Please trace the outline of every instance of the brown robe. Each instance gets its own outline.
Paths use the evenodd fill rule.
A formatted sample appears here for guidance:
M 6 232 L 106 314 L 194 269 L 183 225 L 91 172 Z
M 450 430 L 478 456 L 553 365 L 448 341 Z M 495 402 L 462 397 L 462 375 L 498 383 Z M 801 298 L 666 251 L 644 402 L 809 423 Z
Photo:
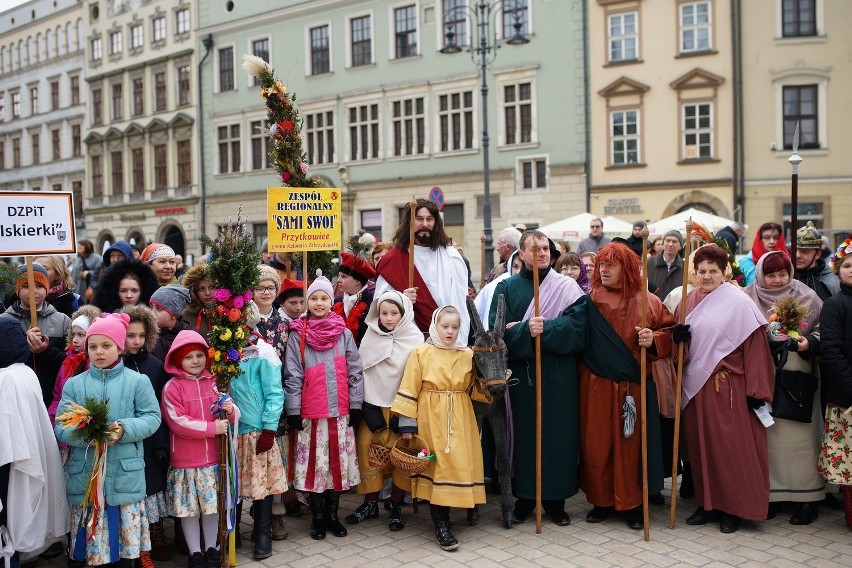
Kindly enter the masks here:
M 766 520 L 769 500 L 769 475 L 767 434 L 766 429 L 746 403 L 746 396 L 771 401 L 774 387 L 774 368 L 766 337 L 766 330 L 762 327 L 756 330 L 737 348 L 719 363 L 704 386 L 682 411 L 682 422 L 692 467 L 696 504 L 707 510 L 717 510 L 749 520 Z M 692 292 L 687 299 L 687 311 L 691 312 L 707 294 Z M 717 392 L 714 376 L 722 369 L 727 369 L 731 375 L 725 380 L 720 380 Z M 700 333 L 700 322 L 691 327 L 692 334 Z
M 640 382 L 618 382 L 593 374 L 586 366 L 580 364 L 581 484 L 589 502 L 598 507 L 614 506 L 616 510 L 623 511 L 642 506 L 642 479 L 637 475 L 641 462 L 641 423 Z M 641 291 L 626 299 L 620 291 L 601 288 L 591 292 L 591 298 L 599 310 L 638 361 L 641 353 L 635 328 L 641 321 Z M 647 327 L 654 330 L 655 356 L 648 352 L 648 360 L 669 356 L 671 349 L 670 329 L 675 323 L 671 315 L 656 296 L 646 290 L 648 311 Z M 622 408 L 626 394 L 633 396 L 636 402 L 637 412 L 634 435 L 627 439 L 623 437 Z M 648 364 L 648 381 L 652 380 Z

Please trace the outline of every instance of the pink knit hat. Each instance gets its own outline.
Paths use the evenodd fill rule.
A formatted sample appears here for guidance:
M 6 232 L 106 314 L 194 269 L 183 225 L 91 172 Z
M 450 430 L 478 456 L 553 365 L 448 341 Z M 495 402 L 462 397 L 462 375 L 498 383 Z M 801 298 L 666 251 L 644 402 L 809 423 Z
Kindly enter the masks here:
M 129 315 L 122 313 L 111 313 L 95 319 L 91 324 L 86 334 L 86 344 L 90 336 L 95 335 L 102 335 L 107 337 L 117 344 L 119 351 L 124 351 L 127 331 L 130 321 Z
M 333 301 L 334 295 L 333 288 L 329 280 L 326 277 L 319 275 L 309 287 L 307 293 L 308 299 L 315 292 L 320 291 L 324 291 Z

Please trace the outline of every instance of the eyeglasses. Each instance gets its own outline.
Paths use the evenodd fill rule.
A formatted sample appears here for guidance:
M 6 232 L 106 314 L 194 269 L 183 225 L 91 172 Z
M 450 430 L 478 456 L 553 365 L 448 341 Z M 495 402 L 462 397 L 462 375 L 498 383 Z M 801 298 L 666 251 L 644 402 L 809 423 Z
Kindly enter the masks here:
M 590 228 L 593 229 L 598 228 L 602 228 L 602 225 L 591 225 Z
M 275 293 L 277 287 L 273 286 L 258 286 L 254 288 L 254 292 L 258 294 L 265 293 Z

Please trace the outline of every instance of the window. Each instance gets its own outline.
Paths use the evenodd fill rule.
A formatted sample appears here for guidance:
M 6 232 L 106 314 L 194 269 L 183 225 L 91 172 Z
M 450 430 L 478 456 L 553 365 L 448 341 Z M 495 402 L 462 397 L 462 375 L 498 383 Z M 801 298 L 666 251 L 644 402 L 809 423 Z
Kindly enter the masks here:
M 72 125 L 72 154 L 74 157 L 78 157 L 82 155 L 82 151 L 81 126 L 77 124 Z
M 16 118 L 20 117 L 21 113 L 21 103 L 20 92 L 14 92 L 11 94 L 12 106 L 12 117 Z
M 683 106 L 683 146 L 682 159 L 687 160 L 712 158 L 712 103 L 700 103 L 698 104 L 687 104 Z
M 240 171 L 240 124 L 232 124 L 234 125 L 220 126 L 218 128 L 219 174 L 235 173 Z
M 545 158 L 540 159 L 520 160 L 521 174 L 521 186 L 523 190 L 545 189 L 547 186 L 547 166 Z
M 350 20 L 351 42 L 351 64 L 353 67 L 372 64 L 372 39 L 371 16 L 365 15 Z
M 133 108 L 132 112 L 133 116 L 138 116 L 144 114 L 144 78 L 140 77 L 132 79 L 133 95 Z
M 392 126 L 394 150 L 394 156 L 406 156 L 423 154 L 425 147 L 425 120 L 424 97 L 416 97 L 392 102 Z
M 473 148 L 474 127 L 473 122 L 473 90 L 440 95 L 438 99 L 438 111 L 441 145 L 441 152 Z
M 503 102 L 505 133 L 505 145 L 528 143 L 532 141 L 532 84 L 528 82 L 506 85 L 503 89 L 504 98 Z
M 252 223 L 252 232 L 254 236 L 256 247 L 259 251 L 262 246 L 264 241 L 267 240 L 268 234 L 268 227 L 267 223 Z
M 329 25 L 315 27 L 310 29 L 311 76 L 330 72 L 330 56 Z
M 100 198 L 103 194 L 103 183 L 102 160 L 102 156 L 96 155 L 91 157 L 91 168 L 92 190 L 93 197 Z
M 468 41 L 467 34 L 467 21 L 466 0 L 443 0 L 443 31 L 450 29 L 455 34 L 453 40 L 456 45 L 461 46 L 467 45 Z
M 144 148 L 134 148 L 131 153 L 132 163 L 132 193 L 143 193 L 145 189 L 144 172 Z
M 639 163 L 639 127 L 637 110 L 627 110 L 625 111 L 615 111 L 610 114 L 611 164 L 616 165 L 635 164 Z
M 102 50 L 102 37 L 97 37 L 92 39 L 90 44 L 91 48 L 91 61 L 95 62 L 99 62 L 102 58 L 103 51 Z
M 102 123 L 102 89 L 94 89 L 92 92 L 92 124 L 97 125 Z
M 498 218 L 502 217 L 501 210 L 501 193 L 490 193 L 491 209 L 491 214 L 492 218 Z M 475 195 L 475 218 L 479 219 L 483 218 L 484 196 L 480 195 Z M 531 225 L 527 224 L 528 228 Z
M 412 56 L 417 54 L 417 14 L 415 4 L 403 7 L 394 9 L 395 37 L 395 58 L 402 58 Z
M 21 166 L 21 153 L 20 138 L 12 138 L 13 162 L 13 167 L 18 168 Z
M 6 169 L 5 164 L 5 142 L 1 140 L 0 141 L 0 171 L 2 171 Z
M 372 209 L 370 210 L 364 210 L 360 211 L 360 229 L 373 235 L 379 240 L 381 240 L 382 226 L 382 209 Z
M 38 114 L 39 110 L 39 98 L 38 87 L 30 87 L 31 111 L 32 114 Z
M 710 50 L 712 46 L 710 34 L 711 30 L 710 2 L 695 2 L 680 4 L 680 34 L 681 44 L 680 49 L 681 53 L 699 52 Z
M 117 120 L 123 118 L 123 106 L 122 83 L 117 83 L 112 85 L 112 119 Z
M 333 163 L 335 150 L 334 139 L 334 111 L 329 110 L 303 114 L 304 121 L 303 134 L 306 142 L 308 162 L 312 165 Z
M 268 144 L 269 138 L 263 130 L 263 121 L 258 120 L 250 123 L 251 150 L 252 162 L 251 170 L 260 170 L 270 167 L 268 157 Z
M 135 24 L 130 27 L 130 48 L 135 50 L 141 48 L 144 42 L 144 30 L 142 24 Z
M 234 90 L 235 86 L 234 73 L 234 49 L 231 45 L 230 47 L 222 48 L 218 50 L 219 65 L 219 92 Z
M 818 125 L 818 85 L 800 85 L 798 86 L 783 86 L 783 140 L 785 149 L 792 149 L 793 138 L 797 123 L 800 125 L 800 148 L 820 148 Z
M 609 62 L 628 61 L 637 59 L 637 12 L 630 12 L 621 14 L 613 14 L 608 17 L 608 30 Z
M 56 128 L 51 130 L 52 159 L 57 160 L 61 159 L 61 134 L 60 129 Z
M 166 110 L 167 103 L 166 86 L 166 76 L 165 72 L 157 72 L 155 75 L 155 111 L 161 111 Z
M 123 193 L 123 154 L 121 151 L 111 153 L 112 188 L 112 195 L 119 195 Z
M 51 91 L 51 110 L 58 110 L 60 105 L 59 81 L 53 81 L 50 83 Z
M 190 69 L 189 65 L 184 65 L 177 68 L 178 98 L 178 106 L 182 106 L 190 104 Z
M 518 33 L 525 35 L 529 33 L 529 11 L 528 0 L 515 0 L 510 2 L 503 1 L 504 8 L 502 13 L 503 23 L 503 39 L 510 39 Z M 519 28 L 516 33 L 516 24 L 520 24 Z
M 110 55 L 119 55 L 122 51 L 122 32 L 120 31 L 110 32 Z
M 175 20 L 176 34 L 182 34 L 190 32 L 190 13 L 188 8 L 178 10 L 175 14 Z
M 255 56 L 259 57 L 268 63 L 270 59 L 269 48 L 269 41 L 268 37 L 263 39 L 252 41 L 252 52 Z M 260 86 L 260 80 L 256 77 L 252 77 L 252 86 Z
M 156 16 L 152 21 L 152 42 L 160 42 L 165 40 L 166 34 L 166 20 L 165 16 Z
M 794 37 L 813 36 L 817 35 L 816 20 L 816 6 L 817 0 L 782 0 L 782 17 L 783 37 Z
M 360 160 L 377 159 L 379 155 L 379 117 L 378 104 L 366 104 L 348 108 L 348 120 L 350 151 L 350 160 Z
M 71 86 L 71 102 L 72 106 L 80 105 L 80 85 L 79 76 L 73 76 L 70 78 Z
M 75 212 L 78 216 L 82 215 L 83 205 L 82 185 L 82 181 L 72 181 L 72 190 L 74 205 Z
M 155 190 L 164 190 L 168 188 L 167 169 L 167 146 L 164 144 L 154 145 L 154 171 L 155 175 L 154 180 L 155 184 L 154 186 Z
M 0 122 L 6 121 L 5 120 L 5 98 L 4 94 L 0 93 Z
M 178 183 L 178 187 L 188 189 L 192 184 L 191 144 L 189 140 L 179 140 L 177 143 L 177 153 Z
M 58 184 L 53 184 L 52 186 L 52 190 L 56 192 L 62 191 L 62 184 L 60 183 Z
M 32 164 L 40 164 L 40 135 L 34 132 L 31 136 L 32 158 Z

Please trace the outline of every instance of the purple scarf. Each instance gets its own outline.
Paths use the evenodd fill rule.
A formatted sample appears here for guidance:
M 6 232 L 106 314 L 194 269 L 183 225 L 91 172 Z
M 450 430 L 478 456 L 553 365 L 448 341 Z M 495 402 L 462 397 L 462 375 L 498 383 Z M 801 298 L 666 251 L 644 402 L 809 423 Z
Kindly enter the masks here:
M 305 337 L 306 344 L 316 351 L 326 351 L 334 347 L 336 343 L 345 330 L 345 321 L 339 315 L 332 311 L 325 318 L 304 317 L 294 320 L 289 324 L 289 329 L 296 332 Z
M 685 363 L 682 392 L 682 409 L 702 389 L 720 362 L 737 348 L 757 329 L 768 324 L 766 318 L 749 298 L 730 283 L 723 283 L 704 298 L 687 316 L 685 322 L 691 326 L 692 336 L 689 346 L 689 358 Z M 689 295 L 705 294 L 699 289 L 694 289 Z
M 570 278 L 556 272 L 551 267 L 541 282 L 539 287 L 540 309 L 540 315 L 549 320 L 554 319 L 562 314 L 565 309 L 570 306 L 579 298 L 583 296 L 583 292 L 577 282 Z M 534 314 L 534 299 L 530 304 L 524 316 L 523 321 L 529 320 Z

